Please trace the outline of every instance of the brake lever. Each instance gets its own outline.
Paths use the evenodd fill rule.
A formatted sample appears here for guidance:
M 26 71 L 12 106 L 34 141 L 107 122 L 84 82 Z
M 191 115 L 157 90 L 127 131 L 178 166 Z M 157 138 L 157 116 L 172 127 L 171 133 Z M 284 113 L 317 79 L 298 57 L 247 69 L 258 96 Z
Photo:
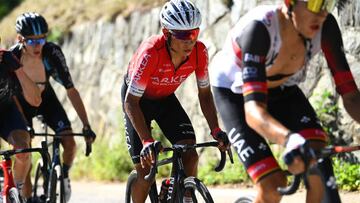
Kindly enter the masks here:
M 234 164 L 233 156 L 232 151 L 230 145 L 228 149 L 227 150 L 227 151 L 231 164 Z

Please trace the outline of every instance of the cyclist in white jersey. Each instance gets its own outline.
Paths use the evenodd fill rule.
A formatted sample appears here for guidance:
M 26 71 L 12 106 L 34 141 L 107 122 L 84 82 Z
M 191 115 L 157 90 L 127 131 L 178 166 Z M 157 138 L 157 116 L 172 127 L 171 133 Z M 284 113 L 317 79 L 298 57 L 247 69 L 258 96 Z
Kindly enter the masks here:
M 297 85 L 305 79 L 309 60 L 321 50 L 324 54 L 336 85 L 337 92 L 342 96 L 346 110 L 354 120 L 360 122 L 360 95 L 352 75 L 344 53 L 341 33 L 334 16 L 330 13 L 336 5 L 341 9 L 347 1 L 337 0 L 284 0 L 284 5 L 278 6 L 261 6 L 254 9 L 240 19 L 229 33 L 222 50 L 215 56 L 210 67 L 210 79 L 217 108 L 221 116 L 231 142 L 255 184 L 258 192 L 255 202 L 279 202 L 281 198 L 276 188 L 286 186 L 286 176 L 279 166 L 267 144 L 267 140 L 285 146 L 285 156 L 295 151 L 309 139 L 310 147 L 317 148 L 325 147 L 327 140 L 327 136 L 318 121 L 316 114 L 307 99 Z M 324 202 L 332 202 L 339 197 L 335 185 L 330 184 L 323 189 L 321 179 L 316 173 L 309 176 L 310 186 L 307 197 L 307 202 L 321 202 L 324 190 L 330 198 Z M 325 181 L 332 180 L 334 176 L 331 161 L 328 159 L 318 166 Z M 298 174 L 304 171 L 304 161 L 297 155 L 288 166 L 290 172 Z

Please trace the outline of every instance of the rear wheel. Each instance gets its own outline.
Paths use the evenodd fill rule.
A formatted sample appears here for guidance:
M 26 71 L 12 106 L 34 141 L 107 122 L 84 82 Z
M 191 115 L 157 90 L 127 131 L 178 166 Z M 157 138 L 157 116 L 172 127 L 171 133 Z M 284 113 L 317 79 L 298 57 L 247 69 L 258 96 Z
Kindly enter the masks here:
M 191 196 L 193 200 L 194 203 L 196 202 L 201 203 L 212 203 L 214 202 L 206 186 L 198 179 L 194 177 L 191 176 L 184 179 L 184 187 L 186 192 L 191 192 Z
M 131 195 L 132 191 L 132 186 L 136 180 L 137 178 L 137 173 L 134 169 L 130 174 L 127 180 L 126 188 L 125 199 L 125 203 L 133 203 Z M 150 202 L 153 203 L 158 203 L 159 201 L 158 202 L 157 190 L 155 182 L 152 185 L 149 194 Z

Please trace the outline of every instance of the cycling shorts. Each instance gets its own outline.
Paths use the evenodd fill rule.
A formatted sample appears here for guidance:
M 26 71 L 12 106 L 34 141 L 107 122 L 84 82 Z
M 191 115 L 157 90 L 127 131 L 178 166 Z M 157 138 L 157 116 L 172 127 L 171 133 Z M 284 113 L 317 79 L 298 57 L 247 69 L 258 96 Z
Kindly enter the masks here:
M 225 88 L 213 87 L 213 92 L 215 99 L 216 105 L 228 134 L 229 140 L 237 153 L 239 158 L 246 168 L 249 175 L 255 183 L 273 172 L 281 170 L 266 140 L 260 135 L 247 125 L 245 117 L 243 94 L 235 94 L 229 89 Z M 276 119 L 293 132 L 297 132 L 307 139 L 326 142 L 327 137 L 321 126 L 314 110 L 301 90 L 296 86 L 281 87 L 269 89 L 269 93 L 267 106 L 268 112 Z
M 64 109 L 62 105 L 58 99 L 52 87 L 48 84 L 46 84 L 46 88 L 42 93 L 42 102 L 40 106 L 36 107 L 32 106 L 26 102 L 23 98 L 19 99 L 24 111 L 25 116 L 30 125 L 32 125 L 32 118 L 38 115 L 42 115 L 44 118 L 44 122 L 57 134 L 67 130 L 71 130 L 71 124 Z
M 25 121 L 22 115 L 14 102 L 10 102 L 6 104 L 6 108 L 2 108 L 1 112 L 0 113 L 0 133 L 2 138 L 7 141 L 8 138 L 11 132 L 15 130 L 25 130 L 26 132 L 26 126 Z
M 182 140 L 189 139 L 195 140 L 195 135 L 193 127 L 189 118 L 183 108 L 174 94 L 171 94 L 170 96 L 160 99 L 155 100 L 147 99 L 143 97 L 140 100 L 140 107 L 144 115 L 145 121 L 149 129 L 151 129 L 151 122 L 152 120 L 156 121 L 166 138 L 173 144 L 177 143 Z M 124 110 L 124 105 L 123 105 L 125 128 L 127 146 L 132 160 L 134 164 L 140 163 L 140 158 L 139 156 L 143 146 L 141 141 L 137 133 L 128 116 Z M 124 100 L 128 86 L 124 83 L 121 91 L 122 101 L 124 104 Z

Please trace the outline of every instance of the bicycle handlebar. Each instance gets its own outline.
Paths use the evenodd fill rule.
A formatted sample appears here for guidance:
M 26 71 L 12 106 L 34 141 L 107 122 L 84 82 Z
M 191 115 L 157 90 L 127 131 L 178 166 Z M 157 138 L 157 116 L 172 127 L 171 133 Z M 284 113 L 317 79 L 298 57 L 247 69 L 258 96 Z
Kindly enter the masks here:
M 16 154 L 23 153 L 27 153 L 38 152 L 40 153 L 44 163 L 44 166 L 48 166 L 50 158 L 48 151 L 47 143 L 44 141 L 42 141 L 41 144 L 41 148 L 32 148 L 16 149 L 10 150 L 0 151 L 0 155 L 5 157 L 6 158 L 7 158 Z
M 339 153 L 351 152 L 355 151 L 360 150 L 360 145 L 356 146 L 329 146 L 324 148 L 320 150 L 314 151 L 316 161 L 320 160 L 318 159 L 326 158 Z M 300 185 L 301 179 L 303 179 L 306 183 L 307 181 L 307 175 L 306 171 L 301 174 L 295 175 L 293 175 L 294 179 L 292 183 L 289 186 L 285 187 L 281 187 L 277 188 L 277 191 L 282 195 L 290 195 L 295 193 L 298 189 Z M 310 160 L 308 159 L 310 158 L 305 156 L 303 158 Z M 308 170 L 309 168 L 305 169 Z
M 148 174 L 143 178 L 148 181 L 152 180 L 155 176 L 157 172 L 157 164 L 158 154 L 161 152 L 173 151 L 180 152 L 185 152 L 191 149 L 199 148 L 204 147 L 216 147 L 219 145 L 217 141 L 207 142 L 203 143 L 199 143 L 191 145 L 187 145 L 187 144 L 183 145 L 179 144 L 174 144 L 173 146 L 169 147 L 161 148 L 161 142 L 157 141 L 153 143 L 155 156 L 154 157 L 154 162 L 151 167 L 150 170 L 149 174 Z M 218 150 L 221 152 L 221 158 L 218 164 L 215 168 L 214 170 L 218 172 L 222 170 L 224 168 L 226 161 L 226 153 L 222 151 Z M 232 154 L 230 155 L 231 151 L 228 150 L 229 156 L 229 157 L 233 164 Z
M 32 133 L 32 136 L 47 136 L 57 138 L 61 138 L 63 136 L 79 136 L 88 137 L 82 133 L 73 133 L 59 134 L 43 133 Z M 87 157 L 91 154 L 92 150 L 92 143 L 88 142 L 86 142 L 85 156 L 87 156 Z

